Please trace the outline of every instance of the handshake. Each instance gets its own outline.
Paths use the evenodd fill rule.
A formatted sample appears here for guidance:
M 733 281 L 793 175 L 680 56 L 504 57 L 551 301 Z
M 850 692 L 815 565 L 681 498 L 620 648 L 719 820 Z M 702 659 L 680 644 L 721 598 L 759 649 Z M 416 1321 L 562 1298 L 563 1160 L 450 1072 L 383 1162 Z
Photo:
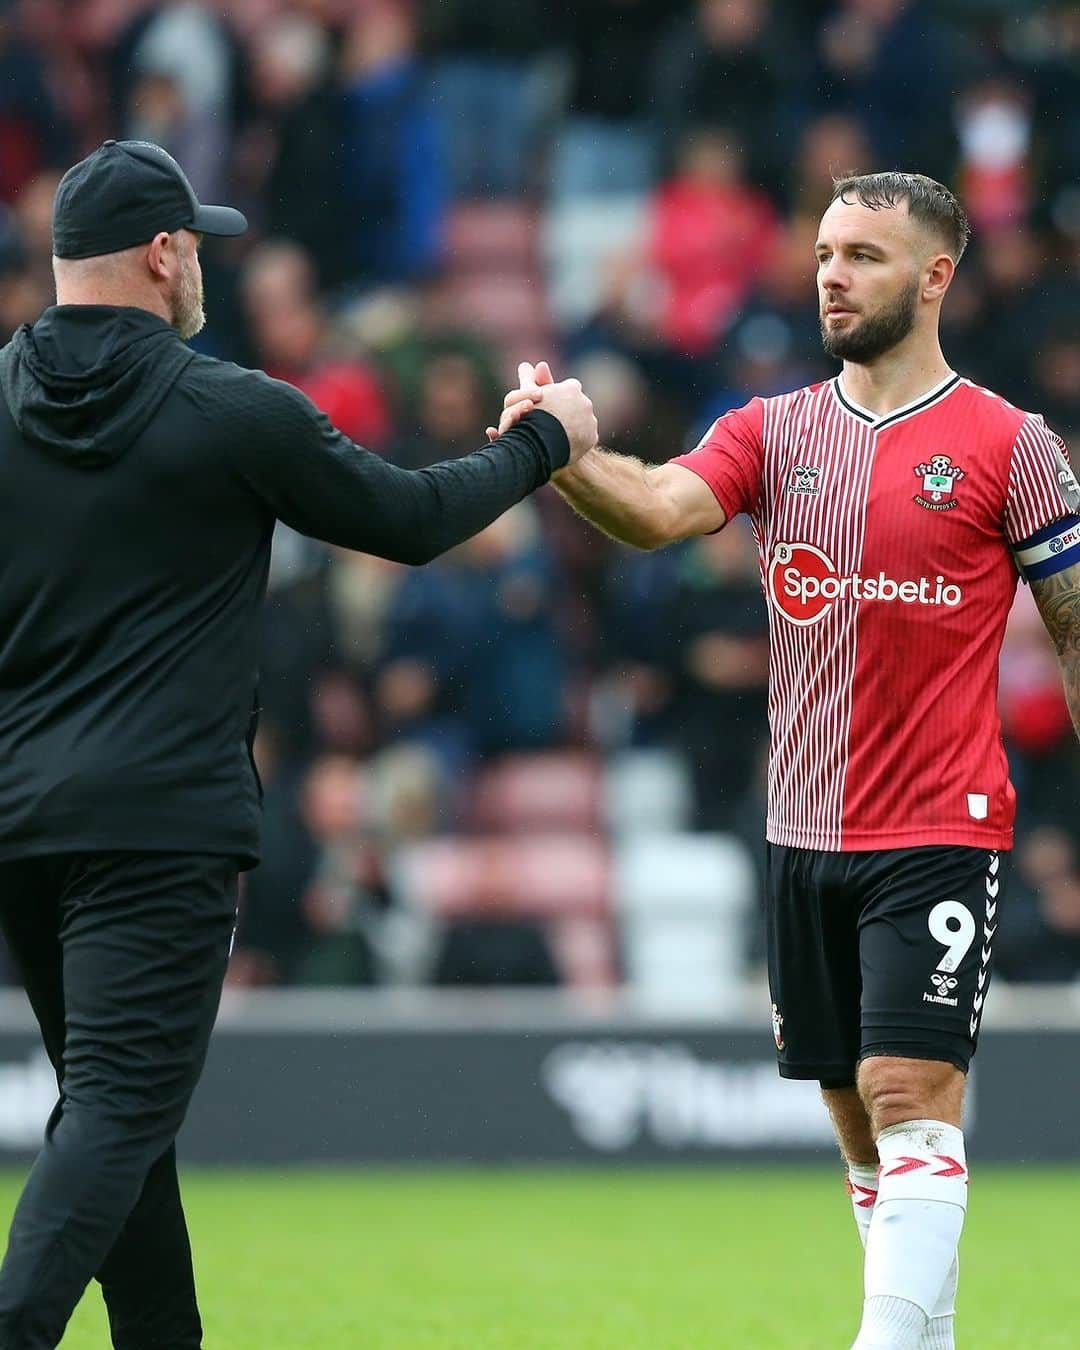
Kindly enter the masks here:
M 554 416 L 562 425 L 570 442 L 570 464 L 574 464 L 583 455 L 596 446 L 598 441 L 598 425 L 591 400 L 584 394 L 579 380 L 571 379 L 555 382 L 548 363 L 543 361 L 534 366 L 526 361 L 518 366 L 519 387 L 506 395 L 498 428 L 487 427 L 489 441 L 506 432 L 529 412 L 538 407 Z

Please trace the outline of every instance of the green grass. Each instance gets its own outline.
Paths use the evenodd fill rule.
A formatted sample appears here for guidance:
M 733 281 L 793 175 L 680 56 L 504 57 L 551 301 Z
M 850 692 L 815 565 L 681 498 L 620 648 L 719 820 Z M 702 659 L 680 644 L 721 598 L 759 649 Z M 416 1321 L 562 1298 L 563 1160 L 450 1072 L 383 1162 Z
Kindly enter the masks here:
M 183 1182 L 195 1251 L 208 1350 L 654 1350 L 847 1350 L 855 1331 L 861 1294 L 861 1253 L 836 1169 L 692 1170 L 688 1171 L 494 1171 L 186 1173 Z M 960 1345 L 1030 1350 L 1075 1347 L 1080 1339 L 1080 1282 L 1073 1216 L 1080 1205 L 1080 1170 L 976 1170 L 962 1260 Z M 109 1344 L 98 1288 L 92 1286 L 69 1326 L 64 1350 L 104 1350 Z M 17 1193 L 18 1177 L 0 1174 L 0 1220 L 6 1220 Z

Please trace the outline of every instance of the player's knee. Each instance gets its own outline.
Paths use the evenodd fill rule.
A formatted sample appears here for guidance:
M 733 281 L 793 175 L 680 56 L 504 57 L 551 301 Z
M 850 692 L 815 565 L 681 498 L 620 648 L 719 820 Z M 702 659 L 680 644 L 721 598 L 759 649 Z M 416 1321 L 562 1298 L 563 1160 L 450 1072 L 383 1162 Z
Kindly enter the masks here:
M 875 1082 L 867 1091 L 866 1099 L 867 1109 L 871 1119 L 873 1133 L 876 1139 L 882 1130 L 903 1122 L 927 1118 L 930 1113 L 923 1097 L 908 1084 L 893 1082 Z
M 859 1069 L 859 1091 L 871 1120 L 875 1136 L 890 1126 L 917 1119 L 951 1119 L 959 1113 L 962 1096 L 963 1076 L 953 1066 L 927 1061 L 907 1061 L 881 1057 L 864 1060 Z
M 822 1087 L 822 1095 L 832 1120 L 841 1151 L 848 1162 L 870 1163 L 876 1160 L 876 1147 L 868 1113 L 855 1087 L 835 1089 Z

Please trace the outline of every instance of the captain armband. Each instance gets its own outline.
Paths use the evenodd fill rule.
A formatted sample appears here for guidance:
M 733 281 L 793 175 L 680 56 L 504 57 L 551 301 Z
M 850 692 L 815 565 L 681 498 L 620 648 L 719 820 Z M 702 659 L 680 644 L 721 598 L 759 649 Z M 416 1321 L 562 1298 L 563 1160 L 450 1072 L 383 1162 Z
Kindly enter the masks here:
M 1017 564 L 1023 575 L 1029 582 L 1050 576 L 1080 562 L 1080 515 L 1067 515 L 1043 527 L 1027 539 L 1013 546 Z

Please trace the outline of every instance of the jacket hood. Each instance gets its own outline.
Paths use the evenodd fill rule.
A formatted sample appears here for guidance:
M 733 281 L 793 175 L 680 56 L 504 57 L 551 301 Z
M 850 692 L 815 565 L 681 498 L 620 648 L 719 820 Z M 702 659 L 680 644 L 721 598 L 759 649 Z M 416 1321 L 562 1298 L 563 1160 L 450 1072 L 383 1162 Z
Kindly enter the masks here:
M 91 305 L 69 305 L 49 307 L 35 325 L 22 325 L 0 355 L 0 389 L 21 436 L 39 448 L 77 467 L 92 469 L 106 466 L 123 456 L 143 431 L 194 354 L 163 319 L 142 309 Z

